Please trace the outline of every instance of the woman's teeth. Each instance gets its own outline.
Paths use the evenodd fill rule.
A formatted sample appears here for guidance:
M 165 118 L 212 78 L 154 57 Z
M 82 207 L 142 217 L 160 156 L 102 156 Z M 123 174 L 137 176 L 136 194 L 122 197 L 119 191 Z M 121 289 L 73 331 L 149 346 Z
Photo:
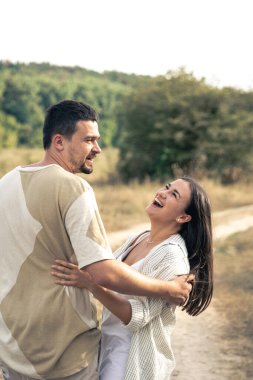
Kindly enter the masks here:
M 162 208 L 163 206 L 160 201 L 156 198 L 155 197 L 153 204 L 158 207 Z

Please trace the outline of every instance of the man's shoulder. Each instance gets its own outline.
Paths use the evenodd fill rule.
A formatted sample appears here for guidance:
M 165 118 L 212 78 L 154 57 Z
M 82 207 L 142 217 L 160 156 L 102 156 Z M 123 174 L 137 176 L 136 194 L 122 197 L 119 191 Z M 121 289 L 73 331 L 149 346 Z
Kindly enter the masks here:
M 51 165 L 38 167 L 34 166 L 21 168 L 19 169 L 22 186 L 24 193 L 29 195 L 30 198 L 33 193 L 35 197 L 41 196 L 41 199 L 45 200 L 51 198 L 59 201 L 62 204 L 67 204 L 69 205 L 83 194 L 87 192 L 91 193 L 91 188 L 89 184 L 79 176 L 71 173 L 62 168 L 61 166 L 53 164 Z
M 94 196 L 93 191 L 91 187 L 88 182 L 78 175 L 67 171 L 59 166 L 55 166 L 48 169 L 45 173 L 41 179 L 41 188 L 45 188 L 45 192 L 49 192 L 53 194 L 60 200 L 65 204 L 71 205 L 74 201 L 80 198 L 83 194 L 88 194 L 92 197 Z
M 12 177 L 18 175 L 18 171 L 19 167 L 16 167 L 14 168 L 8 172 L 3 175 L 0 179 L 0 181 L 3 181 L 4 180 Z
M 78 175 L 70 172 L 62 168 L 61 166 L 57 165 L 52 165 L 45 167 L 41 172 L 39 176 L 42 179 L 47 182 L 51 182 L 56 186 L 59 184 L 64 185 L 65 189 L 66 187 L 75 188 L 79 188 L 83 191 L 90 189 L 91 189 L 91 187 L 88 182 Z

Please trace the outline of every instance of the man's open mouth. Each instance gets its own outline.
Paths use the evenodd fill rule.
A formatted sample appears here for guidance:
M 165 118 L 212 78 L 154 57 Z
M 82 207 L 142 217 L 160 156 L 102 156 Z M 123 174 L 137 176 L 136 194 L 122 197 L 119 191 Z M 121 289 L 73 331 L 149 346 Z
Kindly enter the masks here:
M 97 156 L 93 155 L 92 156 L 88 156 L 87 155 L 86 160 L 93 161 L 93 159 Z

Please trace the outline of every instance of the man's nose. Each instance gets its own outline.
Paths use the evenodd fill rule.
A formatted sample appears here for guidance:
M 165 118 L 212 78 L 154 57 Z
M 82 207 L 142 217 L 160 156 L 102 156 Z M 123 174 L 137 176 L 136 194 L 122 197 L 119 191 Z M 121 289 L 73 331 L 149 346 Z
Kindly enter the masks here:
M 97 154 L 101 153 L 101 149 L 97 141 L 95 141 L 93 147 L 92 151 L 93 150 Z

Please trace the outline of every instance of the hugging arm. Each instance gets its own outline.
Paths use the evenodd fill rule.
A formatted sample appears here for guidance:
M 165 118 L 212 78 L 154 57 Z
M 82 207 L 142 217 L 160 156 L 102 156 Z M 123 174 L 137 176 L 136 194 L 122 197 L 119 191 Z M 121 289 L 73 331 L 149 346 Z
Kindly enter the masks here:
M 164 281 L 148 277 L 132 269 L 126 264 L 113 260 L 103 260 L 89 265 L 85 268 L 95 284 L 105 287 L 123 294 L 130 294 L 140 296 L 161 297 L 168 302 L 177 305 L 183 304 L 188 297 L 192 287 L 190 282 L 194 280 L 194 275 L 189 275 L 181 276 L 171 281 Z M 86 286 L 79 286 L 75 278 L 73 283 L 68 281 L 73 279 L 71 275 L 72 268 L 67 265 L 74 265 L 60 260 L 56 260 L 56 265 L 51 266 L 55 271 L 51 274 L 57 277 L 63 279 L 62 285 L 67 285 L 83 287 L 88 287 Z M 67 280 L 64 284 L 64 279 Z
M 140 274 L 122 263 L 123 267 L 128 269 L 126 277 L 112 280 L 112 289 L 125 293 L 139 295 L 149 295 L 156 298 L 145 299 L 145 302 L 158 302 L 152 310 L 160 311 L 165 302 L 161 297 L 165 295 L 164 299 L 169 302 L 175 304 L 182 304 L 187 298 L 192 287 L 188 281 L 191 281 L 195 278 L 191 275 L 180 276 L 171 281 L 163 281 L 150 278 Z M 91 291 L 98 300 L 102 303 L 114 314 L 126 324 L 129 323 L 132 317 L 132 310 L 137 308 L 139 302 L 144 302 L 137 299 L 130 302 L 124 297 L 100 286 L 89 270 L 90 265 L 85 269 L 80 270 L 75 264 L 68 263 L 63 261 L 57 260 L 55 265 L 51 266 L 54 270 L 51 274 L 57 277 L 56 283 L 61 285 L 74 286 L 82 288 L 86 288 Z M 140 281 L 139 288 L 129 282 L 132 280 L 131 276 L 128 277 L 128 273 L 133 273 L 133 278 L 137 277 L 137 280 Z M 153 313 L 145 313 L 146 316 L 142 318 L 145 323 L 151 318 L 153 318 Z M 143 290 L 143 279 L 148 283 L 147 289 Z M 121 263 L 115 261 L 116 265 Z M 151 285 L 152 292 L 149 290 Z M 156 286 L 154 289 L 154 283 Z

